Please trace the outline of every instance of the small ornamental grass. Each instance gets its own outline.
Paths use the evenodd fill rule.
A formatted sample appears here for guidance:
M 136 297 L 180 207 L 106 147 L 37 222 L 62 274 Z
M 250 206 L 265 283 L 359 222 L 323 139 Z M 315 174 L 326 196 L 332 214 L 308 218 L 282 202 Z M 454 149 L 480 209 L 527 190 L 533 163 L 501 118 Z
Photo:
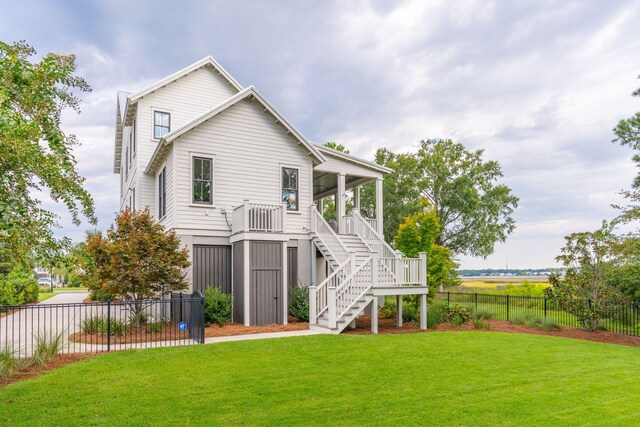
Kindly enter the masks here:
M 558 323 L 551 319 L 543 319 L 531 313 L 523 313 L 514 315 L 511 321 L 513 324 L 525 326 L 529 327 L 534 329 L 547 331 L 558 330 L 562 329 Z
M 106 334 L 110 332 L 111 335 L 122 335 L 126 332 L 127 324 L 117 319 L 111 319 L 109 323 L 106 317 L 102 316 L 95 316 L 83 319 L 81 327 L 83 332 L 86 334 Z
M 61 352 L 63 343 L 63 333 L 52 335 L 46 334 L 36 336 L 36 345 L 30 363 L 32 365 L 36 365 L 43 368 L 47 367 L 48 363 L 52 360 Z
M 10 377 L 16 373 L 23 365 L 19 359 L 15 357 L 16 354 L 14 350 L 8 347 L 3 348 L 5 349 L 0 350 L 0 378 L 6 378 Z

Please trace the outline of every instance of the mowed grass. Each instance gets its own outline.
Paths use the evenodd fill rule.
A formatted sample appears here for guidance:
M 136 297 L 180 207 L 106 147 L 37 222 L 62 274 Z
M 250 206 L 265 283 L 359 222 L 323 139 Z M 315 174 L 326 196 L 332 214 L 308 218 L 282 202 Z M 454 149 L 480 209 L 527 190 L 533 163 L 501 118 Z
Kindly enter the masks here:
M 56 295 L 56 293 L 44 292 L 40 292 L 38 295 L 38 302 L 40 302 L 48 299 Z
M 487 332 L 438 332 L 425 334 L 365 336 L 314 336 L 111 353 L 60 368 L 34 379 L 12 384 L 0 390 L 0 424 L 5 425 L 448 425 L 630 425 L 639 423 L 638 406 L 640 399 L 640 349 L 560 338 Z

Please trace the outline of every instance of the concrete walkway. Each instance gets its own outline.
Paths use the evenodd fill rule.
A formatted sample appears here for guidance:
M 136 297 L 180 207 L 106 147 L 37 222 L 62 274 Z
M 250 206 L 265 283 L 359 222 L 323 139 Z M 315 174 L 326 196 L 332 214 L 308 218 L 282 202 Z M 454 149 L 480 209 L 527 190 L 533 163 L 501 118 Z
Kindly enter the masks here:
M 70 303 L 82 303 L 84 299 L 88 298 L 88 291 L 79 290 L 77 291 L 64 291 L 56 292 L 56 295 L 46 300 L 39 303 L 41 305 L 57 304 Z
M 213 344 L 217 343 L 239 341 L 251 340 L 292 337 L 322 334 L 320 332 L 308 330 L 298 330 L 296 331 L 292 331 L 276 332 L 251 334 L 216 337 L 205 338 L 205 344 Z

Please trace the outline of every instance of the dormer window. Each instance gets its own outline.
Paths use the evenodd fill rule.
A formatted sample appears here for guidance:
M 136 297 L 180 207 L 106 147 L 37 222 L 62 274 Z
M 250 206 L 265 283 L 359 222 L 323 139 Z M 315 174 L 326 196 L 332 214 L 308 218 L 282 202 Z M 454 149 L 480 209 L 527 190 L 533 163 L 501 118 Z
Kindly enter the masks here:
M 158 111 L 154 111 L 154 139 L 160 139 L 170 132 L 170 113 Z

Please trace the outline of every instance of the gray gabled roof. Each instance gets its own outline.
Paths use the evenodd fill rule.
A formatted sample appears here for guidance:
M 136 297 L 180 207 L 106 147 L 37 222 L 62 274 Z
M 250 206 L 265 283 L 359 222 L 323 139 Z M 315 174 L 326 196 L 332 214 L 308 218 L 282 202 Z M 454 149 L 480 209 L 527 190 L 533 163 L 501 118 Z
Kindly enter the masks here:
M 310 155 L 314 158 L 316 163 L 323 163 L 326 159 L 316 146 L 310 142 L 271 105 L 253 86 L 250 86 L 177 129 L 164 136 L 159 142 L 145 170 L 145 173 L 152 173 L 162 160 L 170 144 L 176 139 L 197 126 L 212 118 L 241 101 L 248 98 L 255 99 L 263 106 L 265 110 L 272 114 L 281 125 L 301 143 L 308 151 Z

